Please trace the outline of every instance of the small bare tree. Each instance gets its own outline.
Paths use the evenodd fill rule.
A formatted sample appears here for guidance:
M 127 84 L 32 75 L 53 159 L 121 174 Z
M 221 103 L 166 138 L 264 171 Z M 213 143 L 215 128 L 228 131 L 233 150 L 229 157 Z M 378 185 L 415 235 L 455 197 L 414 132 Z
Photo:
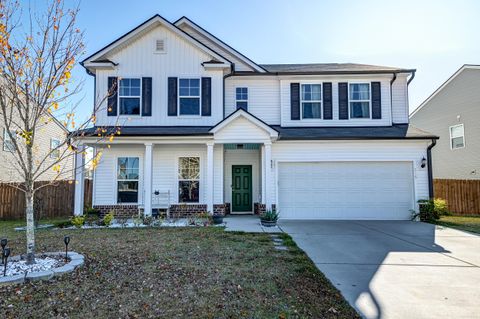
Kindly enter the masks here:
M 74 83 L 71 79 L 71 71 L 84 48 L 83 41 L 83 32 L 76 27 L 76 20 L 79 10 L 78 6 L 67 9 L 63 0 L 48 0 L 45 12 L 34 12 L 30 9 L 26 10 L 16 0 L 1 0 L 0 6 L 0 122 L 5 130 L 14 160 L 8 164 L 21 182 L 10 184 L 25 193 L 25 205 L 27 244 L 27 263 L 35 263 L 34 195 L 36 191 L 72 174 L 73 167 L 72 163 L 77 149 L 71 144 L 71 140 L 89 126 L 95 123 L 95 115 L 107 97 L 99 100 L 93 111 L 92 115 L 80 123 L 75 121 L 75 106 L 67 107 L 70 98 L 81 90 L 81 83 Z M 39 139 L 42 129 L 56 120 L 54 115 L 60 119 L 61 124 L 75 132 L 70 133 L 66 130 L 63 137 L 54 148 L 42 148 Z M 98 136 L 112 140 L 114 136 L 119 134 L 119 130 L 98 129 Z M 53 173 L 53 177 L 48 178 L 49 182 L 40 184 L 35 182 L 41 180 L 44 175 Z M 92 160 L 93 167 L 98 163 L 99 152 Z

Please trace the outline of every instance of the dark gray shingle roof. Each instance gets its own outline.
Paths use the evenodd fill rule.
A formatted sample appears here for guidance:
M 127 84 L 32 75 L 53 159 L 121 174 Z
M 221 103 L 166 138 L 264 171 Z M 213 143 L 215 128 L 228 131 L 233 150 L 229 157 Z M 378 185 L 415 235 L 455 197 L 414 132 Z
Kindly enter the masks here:
M 208 132 L 210 130 L 210 126 L 124 126 L 120 128 L 121 136 L 203 136 L 207 136 L 212 134 Z M 111 126 L 109 127 L 94 127 L 88 128 L 80 132 L 87 136 L 97 135 L 97 129 L 105 129 L 109 132 L 113 132 L 118 128 Z
M 272 73 L 300 73 L 304 72 L 319 73 L 323 72 L 327 73 L 329 72 L 333 73 L 344 72 L 346 73 L 351 72 L 391 72 L 395 71 L 400 72 L 411 72 L 412 70 L 408 69 L 393 67 L 370 65 L 365 64 L 345 63 L 314 63 L 310 64 L 261 64 L 260 66 Z
M 279 132 L 279 140 L 334 140 L 338 139 L 342 140 L 355 139 L 429 139 L 438 138 L 438 137 L 407 124 L 394 124 L 393 126 L 385 127 L 291 127 L 271 126 Z

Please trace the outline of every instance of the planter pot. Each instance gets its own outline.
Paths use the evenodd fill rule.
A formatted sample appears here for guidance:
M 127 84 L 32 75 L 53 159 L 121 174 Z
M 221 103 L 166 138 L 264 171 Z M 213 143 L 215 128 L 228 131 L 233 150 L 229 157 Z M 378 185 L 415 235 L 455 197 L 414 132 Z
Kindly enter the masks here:
M 213 222 L 215 225 L 222 224 L 223 222 L 223 216 L 215 216 L 214 214 L 213 218 Z
M 262 226 L 268 227 L 272 227 L 276 226 L 276 221 L 272 221 L 262 220 L 261 221 Z

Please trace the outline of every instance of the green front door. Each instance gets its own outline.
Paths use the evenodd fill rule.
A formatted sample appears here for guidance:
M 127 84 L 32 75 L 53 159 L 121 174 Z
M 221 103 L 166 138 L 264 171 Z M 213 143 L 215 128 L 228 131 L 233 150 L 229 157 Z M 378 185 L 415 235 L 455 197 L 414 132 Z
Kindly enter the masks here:
M 252 211 L 252 165 L 232 165 L 232 212 L 248 212 Z

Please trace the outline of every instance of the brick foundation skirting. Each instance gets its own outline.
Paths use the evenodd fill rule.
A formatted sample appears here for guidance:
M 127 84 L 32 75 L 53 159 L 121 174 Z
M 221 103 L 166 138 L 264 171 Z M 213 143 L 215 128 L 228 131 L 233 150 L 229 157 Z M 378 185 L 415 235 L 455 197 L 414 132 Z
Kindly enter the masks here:
M 116 218 L 130 218 L 133 216 L 137 216 L 138 214 L 138 205 L 96 205 L 92 207 L 100 211 L 100 216 L 101 218 L 111 211 L 113 211 Z
M 194 215 L 207 212 L 207 205 L 205 204 L 175 204 L 170 206 L 170 216 L 174 218 L 188 217 Z
M 254 203 L 254 213 L 255 215 L 259 215 L 265 212 L 266 210 L 266 204 L 256 203 Z
M 226 214 L 228 204 L 214 204 L 214 212 L 212 212 L 216 215 L 220 215 L 225 216 Z

